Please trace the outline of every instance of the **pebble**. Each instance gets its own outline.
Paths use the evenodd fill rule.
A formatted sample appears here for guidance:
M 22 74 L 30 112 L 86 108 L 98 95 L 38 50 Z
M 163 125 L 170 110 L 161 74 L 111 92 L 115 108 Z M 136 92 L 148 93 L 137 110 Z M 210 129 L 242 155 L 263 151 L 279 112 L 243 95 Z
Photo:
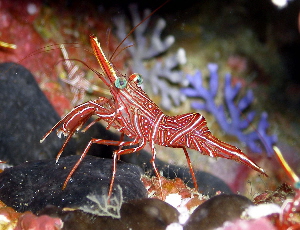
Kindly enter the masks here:
M 185 226 L 184 230 L 211 230 L 222 226 L 224 222 L 229 221 L 233 221 L 240 218 L 241 214 L 245 209 L 253 204 L 249 199 L 243 196 L 234 194 L 226 195 L 228 194 L 222 194 L 213 197 L 206 201 L 202 204 L 197 207 L 191 215 Z

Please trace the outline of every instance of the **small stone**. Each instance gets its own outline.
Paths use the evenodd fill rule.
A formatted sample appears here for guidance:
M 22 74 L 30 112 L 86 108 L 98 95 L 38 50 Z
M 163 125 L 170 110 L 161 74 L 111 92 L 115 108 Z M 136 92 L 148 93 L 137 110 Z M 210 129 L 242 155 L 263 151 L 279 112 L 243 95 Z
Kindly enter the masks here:
M 146 230 L 153 229 L 158 230 L 162 230 L 166 229 L 166 227 L 172 223 L 178 223 L 179 212 L 172 206 L 165 202 L 158 199 L 154 199 L 148 198 L 149 199 L 134 200 L 127 203 L 124 203 L 121 209 L 121 218 L 122 222 L 125 222 L 128 228 Z
M 243 196 L 234 194 L 226 195 L 227 194 L 223 194 L 213 197 L 206 201 L 197 208 L 195 210 L 190 217 L 185 226 L 184 230 L 192 230 L 203 229 L 207 230 L 214 229 L 218 227 L 222 226 L 225 221 L 233 221 L 240 218 L 241 215 L 246 208 L 253 204 L 249 199 Z

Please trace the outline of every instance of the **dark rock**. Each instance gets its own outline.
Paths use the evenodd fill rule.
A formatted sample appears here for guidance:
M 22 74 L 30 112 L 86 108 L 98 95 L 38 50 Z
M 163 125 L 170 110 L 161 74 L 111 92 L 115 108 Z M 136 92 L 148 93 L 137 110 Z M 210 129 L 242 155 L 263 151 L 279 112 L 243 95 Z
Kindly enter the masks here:
M 145 198 L 145 199 L 135 200 L 124 203 L 123 204 L 120 210 L 120 217 L 102 216 L 95 215 L 83 212 L 78 210 L 74 211 L 63 211 L 55 207 L 48 207 L 42 211 L 39 215 L 48 215 L 61 218 L 64 223 L 64 230 L 84 230 L 88 229 L 99 230 L 126 230 L 130 229 L 135 230 L 165 230 L 168 225 L 175 222 L 178 222 L 179 213 L 175 208 L 163 201 L 156 199 Z
M 20 212 L 29 211 L 35 213 L 48 205 L 54 205 L 58 207 L 72 207 L 76 208 L 86 206 L 92 211 L 102 208 L 96 203 L 99 202 L 102 206 L 106 204 L 109 186 L 112 174 L 112 160 L 99 158 L 91 156 L 86 156 L 75 172 L 64 190 L 62 190 L 62 186 L 68 174 L 79 158 L 79 155 L 60 158 L 57 164 L 54 160 L 44 160 L 25 163 L 5 170 L 0 175 L 0 198 L 4 203 Z M 121 205 L 121 201 L 127 201 L 147 197 L 147 192 L 143 184 L 140 179 L 141 175 L 141 170 L 137 166 L 119 161 L 117 165 L 116 175 L 111 200 L 113 205 Z M 91 198 L 87 198 L 88 195 L 97 200 L 97 202 L 92 201 Z
M 217 228 L 222 226 L 225 221 L 232 221 L 239 218 L 243 211 L 248 207 L 253 204 L 249 199 L 243 196 L 234 194 L 230 195 L 223 194 L 213 197 L 206 201 L 197 208 L 194 211 L 185 225 L 184 230 L 208 230 Z
M 161 229 L 164 230 L 170 223 L 178 222 L 179 212 L 173 207 L 165 202 L 158 199 L 152 199 L 148 199 L 136 200 L 126 203 L 124 203 L 121 209 L 121 221 L 125 223 L 128 228 L 137 229 L 143 229 L 148 230 L 153 229 L 157 230 Z
M 115 218 L 107 216 L 99 216 L 88 213 L 86 213 L 82 211 L 69 211 L 63 212 L 62 210 L 59 214 L 58 212 L 58 217 L 61 218 L 64 224 L 63 230 L 85 230 L 89 229 L 98 230 L 128 230 L 128 229 L 125 224 L 119 218 Z M 42 213 L 44 214 L 48 214 L 47 211 L 46 213 Z
M 60 118 L 51 105 L 39 87 L 32 74 L 26 69 L 20 65 L 13 63 L 5 63 L 0 65 L 0 139 L 0 159 L 14 165 L 33 160 L 46 159 L 54 158 L 63 144 L 63 140 L 57 137 L 55 132 L 49 136 L 45 142 L 41 144 L 40 140 L 43 136 Z M 71 141 L 63 153 L 66 154 L 75 153 L 74 148 L 74 141 Z

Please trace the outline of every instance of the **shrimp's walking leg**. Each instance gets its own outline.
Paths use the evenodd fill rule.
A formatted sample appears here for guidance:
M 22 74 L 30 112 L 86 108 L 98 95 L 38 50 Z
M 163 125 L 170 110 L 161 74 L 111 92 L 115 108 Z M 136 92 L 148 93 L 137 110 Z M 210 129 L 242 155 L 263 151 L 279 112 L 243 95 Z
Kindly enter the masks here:
M 194 185 L 195 188 L 198 192 L 198 185 L 195 175 L 192 164 L 191 163 L 189 155 L 187 149 L 184 147 L 183 149 L 186 157 L 186 161 L 187 160 L 190 171 Z
M 62 189 L 66 188 L 68 182 L 88 152 L 92 144 L 96 143 L 97 144 L 103 144 L 107 145 L 120 146 L 120 147 L 125 146 L 137 145 L 138 144 L 140 145 L 138 146 L 133 148 L 122 150 L 116 150 L 113 154 L 113 171 L 109 189 L 108 197 L 108 201 L 111 196 L 114 182 L 116 173 L 117 156 L 134 152 L 139 151 L 143 149 L 146 143 L 146 142 L 143 141 L 139 144 L 139 142 L 135 140 L 133 141 L 118 141 L 108 140 L 98 139 L 92 138 L 89 142 L 84 151 L 81 155 L 79 159 L 73 167 L 69 174 L 68 175 L 63 185 Z
M 145 147 L 146 142 L 145 142 L 143 138 L 141 143 L 135 140 L 130 143 L 133 143 L 129 145 L 139 144 L 139 146 L 133 148 L 125 149 L 120 149 L 122 146 L 126 146 L 124 145 L 120 145 L 120 146 L 119 150 L 114 151 L 113 156 L 113 169 L 112 178 L 110 184 L 108 196 L 109 199 L 111 197 L 114 182 L 116 173 L 117 161 L 120 157 L 122 155 L 129 154 L 135 152 L 137 152 L 141 150 Z
M 162 183 L 160 174 L 156 166 L 155 161 L 156 155 L 156 151 L 154 147 L 152 149 L 152 157 L 151 161 L 150 161 L 154 170 L 155 174 L 159 181 L 161 194 L 161 198 L 163 201 L 165 197 L 164 196 L 162 188 Z

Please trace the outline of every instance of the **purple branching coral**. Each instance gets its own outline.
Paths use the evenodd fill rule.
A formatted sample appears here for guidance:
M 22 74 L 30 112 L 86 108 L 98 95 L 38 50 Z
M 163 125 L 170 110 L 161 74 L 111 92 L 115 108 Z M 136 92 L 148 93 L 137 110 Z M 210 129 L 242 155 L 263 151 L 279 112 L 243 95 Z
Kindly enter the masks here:
M 136 72 L 143 75 L 145 90 L 151 89 L 154 94 L 159 94 L 161 97 L 161 106 L 168 111 L 173 105 L 177 106 L 187 98 L 182 94 L 178 86 L 186 85 L 187 82 L 182 71 L 174 70 L 177 66 L 186 63 L 185 49 L 180 48 L 177 53 L 165 58 L 160 62 L 157 58 L 151 68 L 144 67 L 149 64 L 155 58 L 168 50 L 173 44 L 175 40 L 173 36 L 167 36 L 163 41 L 161 38 L 161 34 L 166 25 L 165 19 L 159 19 L 156 24 L 149 39 L 146 36 L 149 20 L 148 18 L 147 20 L 137 27 L 133 32 L 133 36 L 125 40 L 124 45 L 127 46 L 133 45 L 127 49 L 132 59 L 132 63 L 131 67 L 132 71 Z M 116 27 L 116 34 L 118 38 L 122 40 L 128 34 L 125 23 L 125 15 L 120 15 L 114 18 L 114 23 Z M 136 5 L 132 3 L 129 8 L 131 14 L 133 26 L 137 25 L 142 20 L 140 16 Z M 146 9 L 143 14 L 143 19 L 151 13 L 150 10 Z M 131 38 L 134 37 L 135 43 Z
M 203 98 L 204 102 L 192 102 L 191 107 L 198 110 L 205 110 L 213 114 L 221 128 L 228 134 L 236 136 L 239 140 L 247 145 L 251 151 L 258 153 L 263 153 L 262 145 L 269 156 L 273 155 L 273 150 L 272 146 L 276 143 L 277 139 L 276 135 L 268 135 L 267 130 L 269 126 L 267 113 L 263 112 L 260 117 L 256 130 L 251 132 L 243 132 L 249 127 L 250 123 L 254 120 L 256 113 L 253 111 L 248 112 L 245 117 L 241 115 L 245 113 L 246 109 L 250 106 L 254 98 L 252 90 L 248 90 L 245 96 L 238 101 L 235 100 L 241 89 L 241 84 L 237 84 L 232 86 L 230 73 L 225 75 L 224 88 L 224 97 L 225 105 L 217 105 L 215 101 L 218 91 L 219 86 L 218 75 L 218 68 L 217 64 L 211 63 L 207 65 L 210 73 L 209 85 L 207 88 L 203 86 L 203 80 L 201 72 L 197 71 L 195 75 L 187 75 L 187 79 L 192 87 L 180 89 L 182 93 L 189 97 Z

